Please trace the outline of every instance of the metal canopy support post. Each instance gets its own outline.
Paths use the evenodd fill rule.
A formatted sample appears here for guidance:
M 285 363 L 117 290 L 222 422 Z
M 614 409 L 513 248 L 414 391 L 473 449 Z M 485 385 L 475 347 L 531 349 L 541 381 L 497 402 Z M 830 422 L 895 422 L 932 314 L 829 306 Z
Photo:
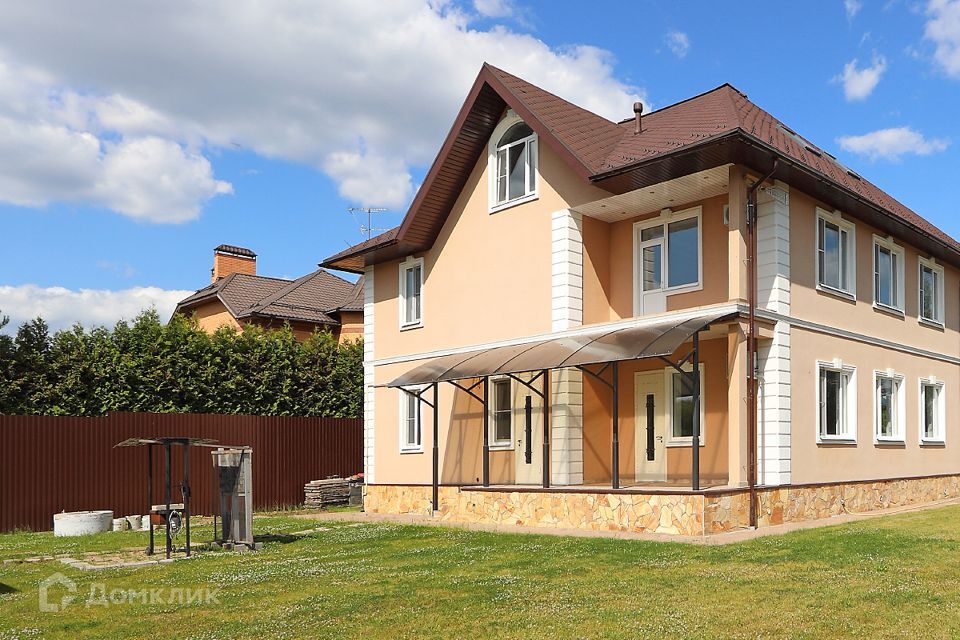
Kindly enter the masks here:
M 701 426 L 700 421 L 701 385 L 699 367 L 699 331 L 693 334 L 692 367 L 692 379 L 693 405 L 691 446 L 692 450 L 692 490 L 700 491 L 700 438 Z
M 540 375 L 542 376 L 543 424 L 543 488 L 550 488 L 550 414 L 551 410 L 550 393 L 550 370 L 543 370 Z
M 579 370 L 588 374 L 609 388 L 612 393 L 612 406 L 611 411 L 612 415 L 611 464 L 612 488 L 620 489 L 619 472 L 619 361 L 613 361 L 603 365 L 596 373 L 585 366 L 577 366 Z M 608 381 L 602 377 L 607 368 L 611 368 L 611 380 Z
M 154 555 L 154 529 L 152 520 L 153 500 L 153 445 L 151 444 L 146 446 L 148 459 L 147 463 L 148 483 L 147 491 L 149 532 L 149 543 L 147 555 Z
M 164 469 L 165 485 L 164 490 L 166 511 L 165 512 L 166 552 L 166 558 L 169 559 L 171 555 L 171 520 L 170 516 L 171 506 L 171 445 L 167 442 L 164 446 L 164 453 L 165 471 Z
M 439 485 L 439 413 L 438 409 L 439 405 L 439 382 L 433 382 L 433 433 L 432 462 L 432 496 L 433 510 L 437 512 L 439 503 L 438 489 Z
M 482 477 L 483 487 L 490 487 L 490 459 L 489 436 L 489 413 L 487 400 L 489 397 L 489 376 L 483 377 L 483 395 L 484 399 L 483 406 L 483 448 Z
M 415 392 L 403 387 L 399 387 L 401 391 L 417 399 L 418 403 L 418 412 L 421 417 L 420 426 L 422 439 L 422 412 L 420 411 L 421 405 L 425 405 L 429 407 L 433 410 L 433 434 L 432 463 L 433 470 L 432 477 L 432 496 L 433 510 L 437 510 L 438 500 L 439 472 L 439 419 L 438 404 L 439 382 L 434 382 L 428 386 L 433 389 L 433 402 L 428 401 L 423 395 L 426 391 L 426 387 Z
M 618 361 L 612 362 L 612 443 L 611 460 L 612 486 L 615 490 L 620 488 L 619 473 L 619 372 Z
M 191 492 L 189 482 L 189 444 L 185 443 L 182 447 L 183 451 L 183 477 L 181 489 L 184 504 L 183 513 L 185 522 L 186 538 L 186 555 L 188 558 L 191 554 L 190 531 L 190 494 Z

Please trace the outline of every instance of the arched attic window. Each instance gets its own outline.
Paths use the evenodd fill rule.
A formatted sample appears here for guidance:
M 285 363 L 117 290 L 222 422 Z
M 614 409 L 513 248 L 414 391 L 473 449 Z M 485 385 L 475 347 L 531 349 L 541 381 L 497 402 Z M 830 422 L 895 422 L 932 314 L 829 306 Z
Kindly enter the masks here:
M 491 211 L 536 198 L 537 194 L 537 136 L 531 127 L 514 115 L 509 115 L 496 128 L 490 142 L 490 207 Z

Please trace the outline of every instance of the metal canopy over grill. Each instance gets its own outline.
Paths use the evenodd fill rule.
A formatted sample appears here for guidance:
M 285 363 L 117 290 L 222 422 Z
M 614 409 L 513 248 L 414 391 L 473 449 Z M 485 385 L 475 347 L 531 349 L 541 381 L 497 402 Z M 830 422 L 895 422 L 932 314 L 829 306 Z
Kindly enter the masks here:
M 390 387 L 404 387 L 496 375 L 510 374 L 637 359 L 669 356 L 696 333 L 715 323 L 732 319 L 740 314 L 725 310 L 680 320 L 670 319 L 644 325 L 614 329 L 606 328 L 523 344 L 481 349 L 439 357 L 424 363 L 383 386 Z

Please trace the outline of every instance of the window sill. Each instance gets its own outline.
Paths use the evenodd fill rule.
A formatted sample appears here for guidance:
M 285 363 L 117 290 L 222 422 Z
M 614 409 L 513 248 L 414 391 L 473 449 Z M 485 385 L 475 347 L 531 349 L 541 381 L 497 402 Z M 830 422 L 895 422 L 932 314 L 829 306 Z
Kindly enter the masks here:
M 488 213 L 493 214 L 513 207 L 522 204 L 533 201 L 538 199 L 538 193 L 534 192 L 534 193 L 518 198 L 490 207 Z
M 407 331 L 421 328 L 424 326 L 421 320 L 421 322 L 414 323 L 402 325 L 400 327 L 400 331 Z
M 817 445 L 830 445 L 853 446 L 857 446 L 857 439 L 850 437 L 829 437 L 819 436 L 817 439 Z
M 919 324 L 936 330 L 943 331 L 945 328 L 944 323 L 938 321 L 927 319 L 928 318 L 919 317 L 918 320 Z
M 944 439 L 921 439 L 920 444 L 921 447 L 945 447 L 946 444 Z
M 515 448 L 512 443 L 501 443 L 497 444 L 491 443 L 488 447 L 489 451 L 511 451 Z
M 400 448 L 400 455 L 413 454 L 422 454 L 424 451 L 423 447 L 418 448 Z
M 666 448 L 681 448 L 690 447 L 692 443 L 692 438 L 681 439 L 669 440 L 666 444 Z M 704 438 L 701 438 L 699 444 L 701 448 L 705 446 Z
M 905 313 L 903 309 L 899 309 L 895 307 L 888 306 L 878 302 L 875 302 L 873 306 L 874 310 L 880 312 L 902 319 L 905 317 Z
M 905 439 L 893 437 L 889 438 L 883 438 L 875 437 L 874 441 L 874 445 L 880 447 L 904 447 L 906 443 L 905 444 Z
M 845 291 L 841 289 L 837 289 L 823 284 L 818 283 L 816 286 L 817 291 L 849 302 L 856 302 L 856 297 L 854 292 Z

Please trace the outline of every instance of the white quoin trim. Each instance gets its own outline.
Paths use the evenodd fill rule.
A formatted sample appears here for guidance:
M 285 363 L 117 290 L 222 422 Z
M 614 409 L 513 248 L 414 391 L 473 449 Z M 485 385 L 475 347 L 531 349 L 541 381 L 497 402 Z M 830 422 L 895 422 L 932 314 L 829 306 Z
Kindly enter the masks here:
M 582 214 L 568 209 L 553 212 L 551 220 L 551 323 L 552 331 L 563 331 L 583 326 L 583 261 Z M 583 373 L 575 369 L 563 369 L 552 372 L 551 397 L 551 482 L 556 485 L 568 485 L 583 484 Z
M 579 327 L 583 322 L 583 260 L 582 215 L 568 209 L 553 212 L 551 223 L 551 260 L 551 272 L 552 282 L 551 309 L 552 331 L 559 331 Z
M 364 352 L 363 356 L 364 382 L 364 463 L 365 483 L 372 484 L 375 480 L 375 412 L 374 363 L 374 292 L 375 288 L 374 273 L 374 266 L 364 268 Z
M 784 321 L 776 321 L 772 340 L 761 340 L 758 345 L 760 387 L 758 395 L 758 436 L 757 440 L 758 482 L 764 485 L 790 484 L 791 477 L 791 325 Z M 789 187 L 778 180 L 773 188 L 763 188 L 758 196 L 757 252 L 758 308 L 789 317 L 791 304 L 790 277 L 790 246 Z

